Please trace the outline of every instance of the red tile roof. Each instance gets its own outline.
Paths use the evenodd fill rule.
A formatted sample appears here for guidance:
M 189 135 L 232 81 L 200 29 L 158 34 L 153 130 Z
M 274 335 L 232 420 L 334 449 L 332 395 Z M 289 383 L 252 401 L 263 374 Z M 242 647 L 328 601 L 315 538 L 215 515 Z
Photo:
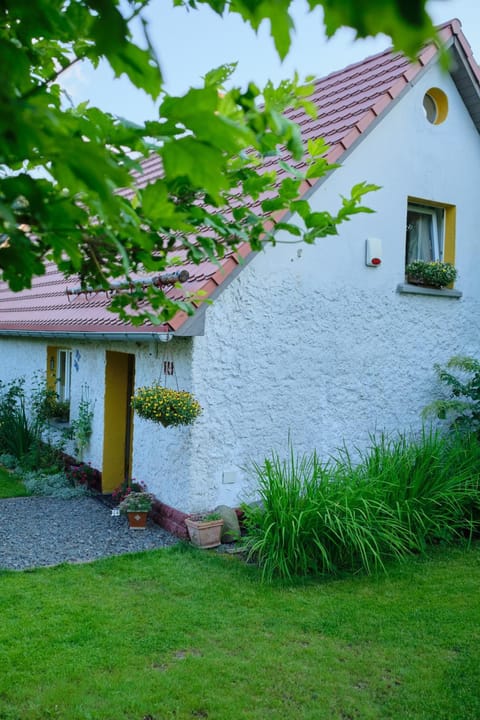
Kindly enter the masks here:
M 431 43 L 420 54 L 417 61 L 412 63 L 401 54 L 387 50 L 316 81 L 312 99 L 319 110 L 315 120 L 299 110 L 286 113 L 300 125 L 304 139 L 322 137 L 330 146 L 327 157 L 330 163 L 338 162 L 390 108 L 395 100 L 437 55 L 438 49 Z M 79 284 L 73 280 L 67 280 L 52 266 L 48 266 L 45 276 L 33 279 L 32 289 L 13 294 L 4 284 L 0 284 L 0 332 L 13 331 L 20 335 L 26 333 L 79 333 L 89 335 L 96 333 L 120 336 L 126 332 L 137 335 L 179 330 L 187 319 L 186 313 L 179 313 L 167 324 L 158 327 L 145 322 L 140 328 L 124 322 L 107 310 L 108 299 L 104 292 L 69 296 L 65 290 Z M 458 20 L 453 20 L 440 27 L 440 36 L 452 53 L 456 62 L 451 73 L 480 133 L 480 72 Z M 202 290 L 209 298 L 239 266 L 240 258 L 250 255 L 249 245 L 245 242 L 236 253 L 227 252 L 220 266 L 208 261 L 196 265 L 186 260 L 181 267 L 189 271 L 189 278 L 183 285 L 186 292 L 193 293 Z M 156 155 L 142 163 L 143 173 L 135 177 L 140 188 L 161 176 L 161 163 Z M 307 191 L 313 185 L 314 181 L 304 183 L 302 191 Z M 265 168 L 275 165 L 275 159 L 265 161 Z M 178 296 L 178 290 L 173 288 L 168 291 L 172 297 Z M 476 86 L 472 94 L 472 83 Z

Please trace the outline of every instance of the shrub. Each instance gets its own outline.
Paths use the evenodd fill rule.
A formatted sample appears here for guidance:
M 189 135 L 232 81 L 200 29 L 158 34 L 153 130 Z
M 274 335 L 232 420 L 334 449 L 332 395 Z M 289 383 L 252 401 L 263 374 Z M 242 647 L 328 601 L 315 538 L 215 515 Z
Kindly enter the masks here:
M 373 440 L 371 449 L 354 462 L 346 450 L 326 464 L 321 463 L 316 454 L 296 456 L 291 447 L 288 459 L 282 460 L 275 454 L 261 465 L 252 466 L 257 477 L 260 504 L 244 507 L 248 553 L 262 565 L 264 578 L 269 579 L 276 575 L 286 579 L 313 574 L 334 573 L 342 570 L 371 572 L 384 568 L 386 561 L 422 551 L 428 543 L 451 539 L 466 534 L 470 536 L 479 529 L 479 485 L 480 445 L 472 435 L 467 441 L 459 436 L 446 438 L 437 433 L 424 432 L 419 439 L 398 438 Z
M 0 465 L 5 468 L 11 470 L 15 469 L 18 464 L 18 460 L 14 455 L 6 453 L 2 453 L 0 456 Z
M 73 486 L 84 486 L 91 489 L 101 491 L 101 475 L 99 471 L 94 468 L 88 463 L 81 463 L 79 464 L 73 464 L 68 467 L 65 472 L 68 479 Z
M 472 357 L 455 356 L 448 361 L 445 367 L 435 364 L 435 369 L 441 382 L 447 386 L 451 394 L 449 398 L 440 399 L 433 402 L 424 409 L 424 416 L 433 415 L 442 420 L 449 420 L 452 427 L 463 431 L 480 433 L 480 361 Z
M 42 428 L 42 418 L 34 410 L 27 414 L 27 402 L 25 388 L 25 378 L 20 378 L 7 383 L 0 382 L 0 451 L 14 456 L 19 459 L 25 456 L 40 440 Z
M 49 454 L 48 444 L 41 440 L 47 427 L 47 420 L 50 414 L 55 393 L 47 387 L 44 373 L 35 373 L 32 378 L 31 384 L 28 391 L 25 387 L 26 383 L 26 377 L 17 378 L 7 383 L 0 381 L 0 451 L 14 456 L 23 463 L 34 467 L 45 462 L 45 456 Z M 59 453 L 56 449 L 51 451 Z
M 94 405 L 90 400 L 89 395 L 89 390 L 88 385 L 84 384 L 82 388 L 81 398 L 79 404 L 76 418 L 71 420 L 69 428 L 65 431 L 64 435 L 66 439 L 70 439 L 74 441 L 74 451 L 82 460 L 84 451 L 88 445 L 93 431 Z
M 51 496 L 51 497 L 68 499 L 69 498 L 83 496 L 88 494 L 88 488 L 82 485 L 76 486 L 72 485 L 64 472 L 49 473 L 40 471 L 30 471 L 21 473 L 20 477 L 28 491 L 34 495 Z
M 62 422 L 68 422 L 70 415 L 70 401 L 61 401 L 55 398 L 49 403 L 47 407 L 48 417 L 60 420 Z

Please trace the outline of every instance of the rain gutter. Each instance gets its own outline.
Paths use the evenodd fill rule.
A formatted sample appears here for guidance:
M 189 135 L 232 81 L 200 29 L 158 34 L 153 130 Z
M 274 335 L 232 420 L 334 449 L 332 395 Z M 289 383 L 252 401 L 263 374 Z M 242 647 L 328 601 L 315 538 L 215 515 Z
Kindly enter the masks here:
M 104 341 L 118 341 L 125 342 L 129 341 L 144 342 L 156 342 L 154 341 L 166 342 L 170 341 L 174 336 L 173 332 L 150 333 L 136 332 L 127 332 L 123 333 L 119 332 L 108 333 L 102 332 L 87 332 L 43 331 L 5 330 L 0 330 L 0 336 L 7 336 L 19 338 L 44 338 L 69 340 Z

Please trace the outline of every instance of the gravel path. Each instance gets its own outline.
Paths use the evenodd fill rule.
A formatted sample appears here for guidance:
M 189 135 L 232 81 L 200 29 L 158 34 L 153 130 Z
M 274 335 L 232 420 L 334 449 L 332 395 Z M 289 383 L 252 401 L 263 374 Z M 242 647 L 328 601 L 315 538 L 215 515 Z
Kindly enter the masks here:
M 88 562 L 99 558 L 174 545 L 178 540 L 149 519 L 146 530 L 130 530 L 126 516 L 112 517 L 110 508 L 93 498 L 57 499 L 50 496 L 0 499 L 0 569 L 24 570 L 28 568 L 54 565 L 66 562 Z

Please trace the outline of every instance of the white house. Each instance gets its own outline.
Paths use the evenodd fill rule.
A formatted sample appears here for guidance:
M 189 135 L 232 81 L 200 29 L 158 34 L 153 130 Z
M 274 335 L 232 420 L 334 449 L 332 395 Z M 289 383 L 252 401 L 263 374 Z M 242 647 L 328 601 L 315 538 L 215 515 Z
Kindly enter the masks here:
M 389 50 L 317 81 L 314 99 L 320 111 L 317 120 L 298 116 L 305 137 L 324 136 L 330 145 L 329 159 L 342 165 L 304 192 L 316 209 L 337 209 L 341 195 L 362 180 L 382 186 L 367 199 L 375 214 L 360 214 L 340 227 L 340 236 L 319 240 L 315 246 L 282 243 L 255 254 L 242 245 L 238 256 L 227 254 L 221 269 L 212 264 L 184 265 L 190 274 L 186 290 L 203 289 L 214 303 L 202 305 L 193 318 L 178 314 L 168 325 L 132 327 L 105 311 L 106 302 L 102 295 L 66 294 L 67 283 L 53 267 L 28 290 L 15 295 L 2 286 L 0 293 L 0 358 L 3 380 L 44 368 L 61 378 L 59 390 L 70 399 L 74 416 L 84 386 L 95 403 L 94 433 L 84 458 L 103 471 L 103 491 L 108 492 L 127 476 L 142 480 L 167 508 L 188 512 L 211 508 L 220 503 L 236 506 L 249 490 L 248 463 L 262 460 L 273 449 L 285 454 L 289 439 L 297 451 L 316 450 L 325 458 L 345 441 L 348 447 L 366 447 L 371 433 L 421 429 L 421 411 L 437 391 L 433 363 L 443 363 L 454 354 L 480 354 L 480 308 L 478 208 L 480 181 L 480 72 L 457 19 L 441 27 L 451 60 L 449 73 L 439 68 L 437 48 L 428 45 L 414 64 Z M 131 413 L 128 399 L 134 390 L 173 370 L 165 379 L 195 393 L 204 411 L 191 427 L 162 428 Z M 407 257 L 453 261 L 459 273 L 454 287 L 440 290 L 409 285 L 404 274 Z M 145 178 L 155 177 L 156 160 L 145 166 Z M 381 264 L 368 264 L 374 256 Z

